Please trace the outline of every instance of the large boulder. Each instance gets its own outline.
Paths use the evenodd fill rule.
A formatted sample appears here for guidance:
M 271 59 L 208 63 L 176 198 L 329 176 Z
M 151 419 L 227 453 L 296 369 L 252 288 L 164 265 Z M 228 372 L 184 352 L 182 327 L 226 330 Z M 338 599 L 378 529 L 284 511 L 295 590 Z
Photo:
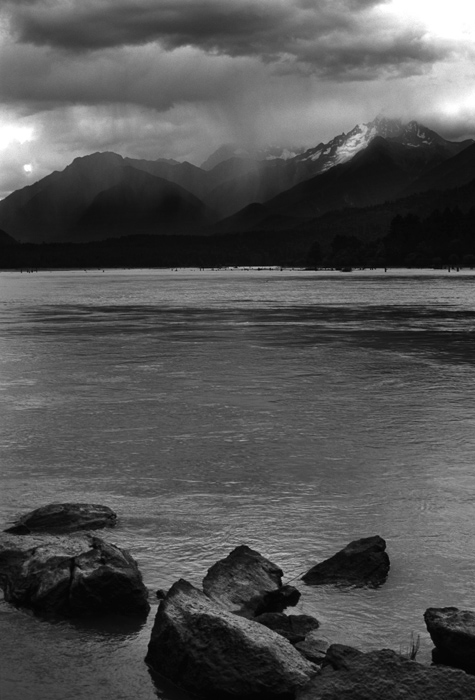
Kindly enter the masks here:
M 230 612 L 183 579 L 173 585 L 158 609 L 148 649 L 146 660 L 152 670 L 189 692 L 209 700 L 283 700 L 294 698 L 296 690 L 306 684 L 317 669 L 310 663 L 284 638 L 256 622 Z
M 436 648 L 437 652 L 433 657 L 436 662 L 457 666 L 475 672 L 475 612 L 459 609 L 455 607 L 448 607 L 444 608 L 428 608 L 424 614 L 425 622 L 429 633 Z
M 386 580 L 390 566 L 389 558 L 386 552 L 386 543 L 384 539 L 378 536 L 374 536 L 353 541 L 340 551 L 330 558 L 312 567 L 301 579 L 310 585 L 329 584 L 360 586 L 379 586 Z
M 4 590 L 5 600 L 19 607 L 27 607 L 40 614 L 70 616 L 84 616 L 93 614 L 114 613 L 145 616 L 149 611 L 148 594 L 135 561 L 128 552 L 91 535 L 81 534 L 68 536 L 36 535 L 17 536 L 3 533 L 0 537 L 0 586 Z
M 89 529 L 97 529 L 115 526 L 118 516 L 109 508 L 104 505 L 76 503 L 53 503 L 34 510 L 22 516 L 11 526 L 5 532 L 24 535 L 37 532 L 53 533 L 57 534 Z
M 365 653 L 339 645 L 332 645 L 328 651 L 320 674 L 314 677 L 308 685 L 298 693 L 298 700 L 473 700 L 475 696 L 475 679 L 461 671 L 442 667 L 426 666 L 402 657 L 391 650 L 386 649 Z
M 292 586 L 282 586 L 282 580 L 283 572 L 279 567 L 248 546 L 242 545 L 237 547 L 225 558 L 215 563 L 209 570 L 203 581 L 203 591 L 213 600 L 219 603 L 231 611 L 247 617 L 251 617 L 267 612 L 281 612 L 289 606 L 296 605 L 300 597 L 299 591 Z

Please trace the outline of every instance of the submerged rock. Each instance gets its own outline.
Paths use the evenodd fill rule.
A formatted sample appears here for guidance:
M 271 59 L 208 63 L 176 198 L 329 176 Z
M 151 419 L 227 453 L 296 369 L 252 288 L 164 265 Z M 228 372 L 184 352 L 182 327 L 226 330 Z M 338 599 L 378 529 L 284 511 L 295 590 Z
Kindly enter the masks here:
M 384 539 L 378 536 L 374 536 L 353 541 L 332 557 L 312 567 L 302 578 L 306 583 L 311 585 L 332 584 L 362 586 L 366 585 L 377 586 L 381 585 L 387 578 L 390 566 L 389 558 L 386 552 L 386 543 Z
M 91 535 L 56 536 L 52 535 L 28 535 L 21 537 L 3 533 L 0 537 L 0 586 L 4 590 L 5 600 L 17 606 L 30 608 L 37 613 L 50 615 L 79 616 L 108 613 L 119 613 L 129 615 L 145 615 L 149 612 L 148 594 L 135 561 L 128 552 Z
M 294 698 L 296 690 L 307 683 L 316 670 L 287 640 L 256 622 L 232 613 L 184 580 L 180 580 L 173 585 L 158 609 L 148 648 L 146 660 L 151 669 L 189 692 L 209 700 L 285 700 Z
M 244 545 L 236 547 L 226 558 L 215 563 L 209 570 L 203 581 L 203 591 L 212 599 L 231 611 L 247 617 L 251 617 L 267 612 L 282 612 L 286 607 L 296 605 L 300 597 L 299 591 L 292 586 L 282 586 L 282 579 L 283 573 L 281 569 L 256 551 Z
M 329 649 L 320 674 L 314 677 L 307 686 L 298 693 L 297 700 L 472 700 L 475 696 L 475 679 L 461 671 L 433 666 L 429 667 L 404 658 L 390 650 L 386 649 L 365 653 L 340 645 L 332 645 Z
M 5 532 L 22 535 L 38 532 L 58 534 L 88 529 L 97 529 L 115 526 L 118 516 L 109 508 L 103 505 L 76 503 L 53 503 L 34 510 L 20 517 L 13 526 L 9 527 Z
M 455 607 L 447 607 L 445 608 L 428 608 L 424 614 L 424 619 L 429 633 L 437 651 L 434 655 L 434 661 L 463 668 L 475 673 L 475 612 L 459 609 Z

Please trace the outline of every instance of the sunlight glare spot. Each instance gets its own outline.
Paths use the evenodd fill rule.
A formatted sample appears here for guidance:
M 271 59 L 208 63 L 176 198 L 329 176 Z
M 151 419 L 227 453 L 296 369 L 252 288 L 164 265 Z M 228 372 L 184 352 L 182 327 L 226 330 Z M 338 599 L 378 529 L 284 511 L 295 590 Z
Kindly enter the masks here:
M 34 137 L 32 127 L 21 127 L 9 125 L 0 126 L 0 148 L 5 148 L 14 142 L 21 144 L 32 141 Z
M 431 0 L 392 0 L 387 9 L 394 15 L 405 22 L 412 21 L 424 27 L 428 33 L 445 39 L 462 40 L 475 36 L 475 3 L 465 0 L 453 0 L 449 3 L 435 3 Z

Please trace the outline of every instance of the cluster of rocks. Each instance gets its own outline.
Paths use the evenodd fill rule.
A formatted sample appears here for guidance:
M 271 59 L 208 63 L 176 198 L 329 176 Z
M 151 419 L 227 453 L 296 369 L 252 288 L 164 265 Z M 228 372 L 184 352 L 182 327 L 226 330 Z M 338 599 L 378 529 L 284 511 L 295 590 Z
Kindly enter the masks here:
M 259 553 L 242 544 L 208 570 L 200 588 L 181 578 L 161 597 L 145 659 L 153 675 L 169 680 L 190 694 L 208 700 L 360 700 L 462 700 L 475 698 L 475 677 L 446 666 L 425 666 L 387 649 L 365 653 L 344 645 L 329 645 L 320 636 L 317 618 L 284 612 L 298 603 L 302 594 L 293 586 L 283 584 L 283 571 Z M 146 616 L 149 610 L 148 595 L 136 563 L 129 553 L 83 530 L 114 526 L 117 518 L 109 508 L 84 504 L 52 504 L 23 517 L 0 536 L 0 583 L 7 601 L 42 614 L 81 615 L 112 613 Z M 353 542 L 329 559 L 311 568 L 301 579 L 308 585 L 332 584 L 358 586 L 382 586 L 388 575 L 390 564 L 383 538 L 371 537 Z M 436 649 L 434 661 L 474 671 L 475 654 L 475 613 L 454 608 L 429 608 L 423 617 Z
M 36 613 L 44 615 L 82 616 L 109 613 L 145 616 L 149 613 L 148 593 L 136 562 L 128 552 L 98 537 L 81 531 L 114 526 L 117 519 L 116 514 L 106 506 L 83 504 L 51 504 L 26 515 L 0 535 L 0 583 L 6 601 L 20 607 L 30 608 Z

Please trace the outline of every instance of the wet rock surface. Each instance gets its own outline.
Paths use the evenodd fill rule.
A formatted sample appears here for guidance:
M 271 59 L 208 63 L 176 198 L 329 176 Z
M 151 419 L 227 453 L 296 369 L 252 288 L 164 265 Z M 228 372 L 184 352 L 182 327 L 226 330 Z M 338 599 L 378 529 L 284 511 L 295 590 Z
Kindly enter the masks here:
M 386 543 L 384 539 L 378 536 L 374 536 L 353 541 L 329 559 L 315 565 L 301 578 L 304 582 L 311 585 L 331 584 L 361 586 L 372 586 L 376 587 L 384 583 L 389 573 L 390 563 L 386 550 Z
M 439 667 L 430 667 L 405 659 L 393 651 L 386 649 L 365 653 L 340 645 L 332 645 L 329 649 L 320 674 L 314 677 L 307 686 L 298 693 L 297 700 L 472 700 L 475 696 L 475 679 L 462 671 Z
M 232 613 L 183 579 L 173 585 L 158 609 L 148 649 L 146 660 L 152 670 L 193 694 L 208 700 L 289 700 L 294 697 L 297 690 L 305 685 L 316 671 L 316 667 L 310 663 L 285 639 L 259 623 Z
M 435 662 L 445 664 L 457 666 L 464 668 L 473 673 L 475 672 L 475 611 L 461 610 L 455 607 L 447 607 L 445 608 L 428 608 L 424 614 L 424 618 L 427 629 L 436 648 L 436 652 L 433 656 Z
M 306 635 L 304 640 L 296 643 L 295 648 L 306 658 L 311 662 L 320 665 L 322 664 L 326 657 L 327 652 L 330 645 L 327 641 L 320 638 L 317 630 L 315 630 L 310 632 Z
M 74 503 L 53 503 L 34 510 L 22 516 L 4 532 L 21 535 L 27 535 L 33 533 L 47 533 L 58 534 L 93 529 L 99 529 L 107 527 L 112 527 L 116 524 L 117 516 L 111 509 L 106 506 L 94 504 Z
M 207 596 L 219 603 L 230 611 L 250 618 L 266 612 L 280 612 L 289 606 L 296 605 L 301 595 L 293 586 L 282 586 L 283 571 L 277 566 L 257 552 L 242 544 L 233 550 L 226 558 L 215 563 L 209 570 L 203 581 L 203 590 Z
M 255 620 L 289 640 L 293 644 L 303 641 L 309 632 L 316 630 L 319 626 L 319 622 L 314 617 L 307 615 L 287 615 L 284 613 L 276 613 L 268 612 L 256 617 Z
M 8 534 L 0 534 L 0 585 L 4 591 L 5 600 L 19 607 L 29 608 L 38 614 L 58 616 L 84 616 L 113 613 L 144 616 L 149 612 L 148 595 L 136 563 L 129 553 L 92 535 L 78 534 L 69 536 L 41 535 L 20 536 Z

